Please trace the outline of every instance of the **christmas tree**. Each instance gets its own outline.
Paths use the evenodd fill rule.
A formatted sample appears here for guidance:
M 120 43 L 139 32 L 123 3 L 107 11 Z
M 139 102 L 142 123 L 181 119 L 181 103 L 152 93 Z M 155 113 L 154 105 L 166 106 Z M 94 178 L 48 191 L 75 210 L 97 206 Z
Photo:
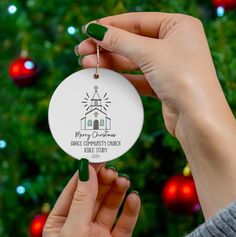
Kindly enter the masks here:
M 0 97 L 0 227 L 0 236 L 5 237 L 16 236 L 29 236 L 30 223 L 36 215 L 48 211 L 49 207 L 53 205 L 63 188 L 77 169 L 77 161 L 69 156 L 61 150 L 51 136 L 48 125 L 48 105 L 53 92 L 63 79 L 72 73 L 80 69 L 77 62 L 78 58 L 74 54 L 73 47 L 87 37 L 81 33 L 81 26 L 92 20 L 111 15 L 136 11 L 152 11 L 175 12 L 192 15 L 201 19 L 204 25 L 219 79 L 232 110 L 236 113 L 236 44 L 234 40 L 236 36 L 234 5 L 228 6 L 226 1 L 180 0 L 166 1 L 116 0 L 95 1 L 55 0 L 51 1 L 35 0 L 1 0 L 0 5 L 0 40 L 1 44 L 0 55 L 0 86 L 1 90 Z M 204 220 L 200 211 L 190 215 L 182 215 L 174 213 L 166 208 L 162 199 L 162 192 L 164 184 L 170 177 L 181 173 L 186 164 L 186 158 L 177 140 L 169 135 L 165 128 L 162 116 L 160 102 L 152 98 L 142 98 L 145 111 L 145 118 L 144 127 L 140 137 L 132 149 L 120 158 L 111 162 L 119 171 L 129 174 L 132 184 L 132 188 L 139 191 L 142 201 L 142 205 L 139 219 L 133 236 L 173 237 L 181 236 L 191 231 Z

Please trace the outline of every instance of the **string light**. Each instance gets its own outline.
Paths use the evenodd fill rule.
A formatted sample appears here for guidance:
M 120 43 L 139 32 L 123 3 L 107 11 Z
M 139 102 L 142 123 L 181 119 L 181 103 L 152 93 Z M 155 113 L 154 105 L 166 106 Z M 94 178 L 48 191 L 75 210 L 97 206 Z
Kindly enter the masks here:
M 24 194 L 26 190 L 25 187 L 20 185 L 21 186 L 17 186 L 16 191 L 19 195 L 23 195 Z
M 67 32 L 71 35 L 74 35 L 76 31 L 75 27 L 74 26 L 70 26 L 67 28 Z
M 217 7 L 216 12 L 217 16 L 219 17 L 223 17 L 225 12 L 225 10 L 222 6 L 218 6 L 220 7 Z
M 11 14 L 15 14 L 17 10 L 17 7 L 14 5 L 10 5 L 8 8 L 8 12 Z
M 4 149 L 5 148 L 7 144 L 5 140 L 0 140 L 0 149 Z
M 29 69 L 29 70 L 34 68 L 34 63 L 31 61 L 27 61 L 24 63 L 24 67 L 27 69 Z
M 188 162 L 184 168 L 183 173 L 184 176 L 191 176 L 191 170 L 189 165 Z

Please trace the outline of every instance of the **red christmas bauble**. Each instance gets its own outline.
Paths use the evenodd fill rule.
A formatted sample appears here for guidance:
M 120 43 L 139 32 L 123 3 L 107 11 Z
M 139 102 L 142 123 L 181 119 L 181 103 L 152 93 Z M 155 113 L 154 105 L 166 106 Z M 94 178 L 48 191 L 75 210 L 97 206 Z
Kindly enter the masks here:
M 42 237 L 43 228 L 46 222 L 48 215 L 49 214 L 39 214 L 35 216 L 30 225 L 30 237 Z
M 236 0 L 213 0 L 213 3 L 216 8 L 220 6 L 224 8 L 226 10 L 228 10 L 236 8 Z
M 168 179 L 164 186 L 162 193 L 163 200 L 166 207 L 175 213 L 180 214 L 192 214 L 200 210 L 200 205 L 195 186 L 192 176 L 175 175 Z
M 10 76 L 14 82 L 17 86 L 23 86 L 21 87 L 29 86 L 35 83 L 35 82 L 38 78 L 37 77 L 38 71 L 39 71 L 37 66 L 35 62 L 30 58 L 26 57 L 21 57 L 16 59 L 10 64 L 9 71 Z

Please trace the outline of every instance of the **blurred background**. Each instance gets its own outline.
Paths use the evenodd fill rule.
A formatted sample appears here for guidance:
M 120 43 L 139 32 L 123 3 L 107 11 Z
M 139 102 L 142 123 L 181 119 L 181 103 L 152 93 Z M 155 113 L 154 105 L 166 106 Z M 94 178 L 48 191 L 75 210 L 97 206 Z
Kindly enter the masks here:
M 0 7 L 0 233 L 0 237 L 23 236 L 40 237 L 47 214 L 65 185 L 77 169 L 78 162 L 63 152 L 54 141 L 49 130 L 47 117 L 49 100 L 54 90 L 63 79 L 81 68 L 78 64 L 78 59 L 74 54 L 74 46 L 87 37 L 81 33 L 81 26 L 89 21 L 106 16 L 128 12 L 151 11 L 176 12 L 187 14 L 200 18 L 204 25 L 219 79 L 232 110 L 236 113 L 236 9 L 236 0 L 228 0 L 105 0 L 101 1 L 95 0 L 84 1 L 68 0 L 0 0 Z M 153 98 L 142 98 L 145 110 L 145 122 L 140 138 L 131 150 L 121 158 L 111 162 L 119 171 L 127 173 L 130 177 L 132 184 L 131 188 L 139 191 L 142 201 L 140 216 L 134 233 L 135 237 L 147 236 L 158 237 L 174 237 L 183 236 L 201 223 L 203 219 L 190 173 L 186 163 L 185 156 L 178 142 L 168 134 L 165 128 L 161 112 L 161 104 Z

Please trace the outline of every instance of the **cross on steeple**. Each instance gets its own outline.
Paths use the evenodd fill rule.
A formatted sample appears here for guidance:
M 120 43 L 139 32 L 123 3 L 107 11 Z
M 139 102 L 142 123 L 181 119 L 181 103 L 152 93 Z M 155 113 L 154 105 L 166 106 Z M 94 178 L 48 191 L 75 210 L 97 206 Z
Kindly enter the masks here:
M 98 93 L 98 86 L 96 85 L 95 84 L 94 89 L 95 90 L 93 96 L 91 100 L 91 103 L 90 110 L 92 110 L 96 108 L 100 109 L 101 110 L 102 110 L 101 99 Z

